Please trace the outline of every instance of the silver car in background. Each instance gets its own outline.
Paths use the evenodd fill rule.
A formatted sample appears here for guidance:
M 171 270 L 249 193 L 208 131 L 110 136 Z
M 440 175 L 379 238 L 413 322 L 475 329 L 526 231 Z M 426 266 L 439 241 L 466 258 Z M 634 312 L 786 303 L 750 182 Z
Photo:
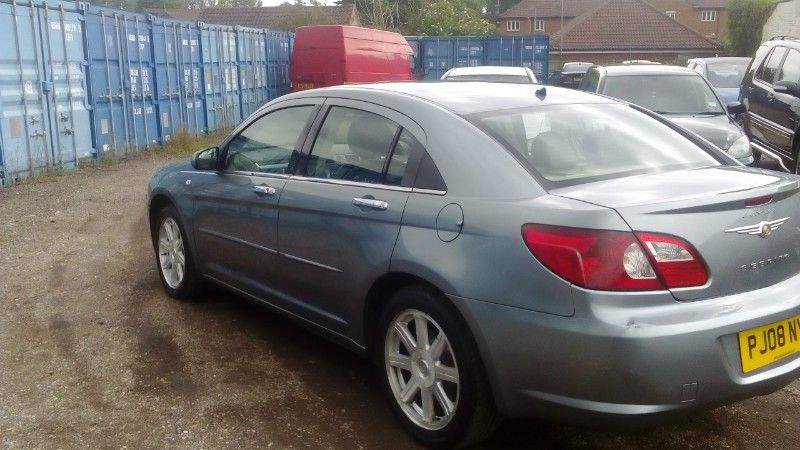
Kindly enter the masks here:
M 506 83 L 538 84 L 538 80 L 533 72 L 530 68 L 526 67 L 488 66 L 474 66 L 470 67 L 453 68 L 447 71 L 441 78 L 442 81 L 462 81 Z
M 800 376 L 800 185 L 798 176 L 744 167 L 708 142 L 643 108 L 592 94 L 552 87 L 477 83 L 390 83 L 309 90 L 281 97 L 258 110 L 218 146 L 157 170 L 149 184 L 150 227 L 160 276 L 167 293 L 180 299 L 196 295 L 204 282 L 212 282 L 248 297 L 375 361 L 391 408 L 406 430 L 425 445 L 465 445 L 489 435 L 502 417 L 538 416 L 570 421 L 608 419 L 626 422 L 708 408 L 780 389 Z

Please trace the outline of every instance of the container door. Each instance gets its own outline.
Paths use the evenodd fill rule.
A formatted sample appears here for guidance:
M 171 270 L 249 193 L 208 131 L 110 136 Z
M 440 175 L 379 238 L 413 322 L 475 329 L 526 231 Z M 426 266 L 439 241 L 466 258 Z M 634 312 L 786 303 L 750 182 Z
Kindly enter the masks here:
M 203 85 L 206 107 L 206 118 L 207 128 L 210 133 L 224 127 L 224 107 L 222 67 L 220 63 L 220 48 L 217 28 L 205 25 L 201 25 L 201 52 L 203 68 Z
M 431 80 L 438 80 L 451 68 L 455 65 L 453 41 L 451 38 L 433 38 L 422 40 L 423 60 L 425 74 L 425 78 Z
M 159 20 L 153 23 L 152 31 L 155 71 L 155 92 L 158 115 L 158 123 L 162 140 L 169 141 L 179 129 L 184 121 L 182 114 L 182 107 L 184 103 L 179 86 L 177 23 Z
M 203 95 L 201 81 L 199 32 L 195 27 L 188 24 L 182 24 L 178 29 L 180 46 L 179 63 L 181 75 L 181 95 L 184 111 L 182 126 L 191 134 L 196 135 L 205 132 L 205 124 L 202 99 Z
M 291 91 L 290 75 L 289 66 L 291 57 L 292 37 L 289 33 L 271 31 L 267 33 L 265 47 L 266 47 L 267 85 L 268 101 L 272 100 L 288 93 Z
M 39 25 L 36 10 L 29 5 L 21 3 L 14 4 L 0 3 L 0 29 L 8 33 L 4 45 L 0 46 L 0 184 L 9 184 L 20 178 L 34 174 L 36 168 L 52 167 L 53 163 L 52 156 L 49 150 L 45 98 L 42 94 L 42 65 L 39 41 Z
M 121 19 L 123 40 L 125 44 L 123 65 L 126 69 L 124 73 L 125 92 L 129 94 L 129 117 L 131 124 L 132 135 L 128 147 L 136 149 L 145 148 L 158 143 L 156 114 L 153 99 L 153 74 L 150 38 L 150 24 L 146 22 L 143 16 L 137 14 L 127 16 Z

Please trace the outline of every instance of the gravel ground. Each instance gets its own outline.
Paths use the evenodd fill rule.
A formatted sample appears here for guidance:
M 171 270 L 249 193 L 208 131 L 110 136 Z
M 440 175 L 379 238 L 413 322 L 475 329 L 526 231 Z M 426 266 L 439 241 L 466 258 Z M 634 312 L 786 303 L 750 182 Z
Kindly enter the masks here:
M 190 304 L 166 298 L 160 286 L 148 237 L 144 203 L 146 181 L 154 168 L 168 160 L 163 156 L 146 155 L 115 165 L 87 169 L 0 190 L 0 381 L 0 446 L 14 448 L 134 447 L 139 448 L 412 448 L 416 446 L 399 430 L 382 398 L 369 366 L 357 357 L 251 303 L 218 290 L 209 290 L 202 301 Z M 507 422 L 483 448 L 665 448 L 796 448 L 800 440 L 800 381 L 778 392 L 696 415 L 683 421 L 637 432 L 619 432 L 570 427 L 539 421 Z

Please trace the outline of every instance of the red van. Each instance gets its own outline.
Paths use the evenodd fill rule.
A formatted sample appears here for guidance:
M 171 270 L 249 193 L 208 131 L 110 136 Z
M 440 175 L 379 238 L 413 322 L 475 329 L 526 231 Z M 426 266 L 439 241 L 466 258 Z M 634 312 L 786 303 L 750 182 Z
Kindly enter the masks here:
M 412 50 L 403 36 L 396 33 L 352 26 L 330 25 L 297 27 L 291 62 L 291 79 L 293 91 L 344 84 L 413 79 L 411 70 Z

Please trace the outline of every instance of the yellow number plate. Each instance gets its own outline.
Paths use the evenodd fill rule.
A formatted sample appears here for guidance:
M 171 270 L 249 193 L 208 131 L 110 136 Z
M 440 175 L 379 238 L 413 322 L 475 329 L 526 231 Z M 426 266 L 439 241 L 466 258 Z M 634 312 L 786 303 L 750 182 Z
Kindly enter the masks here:
M 297 83 L 297 90 L 303 90 L 312 89 L 316 86 L 314 82 L 300 81 L 298 82 Z
M 740 352 L 743 372 L 746 373 L 762 367 L 800 351 L 800 314 L 791 318 L 778 322 L 738 333 Z

